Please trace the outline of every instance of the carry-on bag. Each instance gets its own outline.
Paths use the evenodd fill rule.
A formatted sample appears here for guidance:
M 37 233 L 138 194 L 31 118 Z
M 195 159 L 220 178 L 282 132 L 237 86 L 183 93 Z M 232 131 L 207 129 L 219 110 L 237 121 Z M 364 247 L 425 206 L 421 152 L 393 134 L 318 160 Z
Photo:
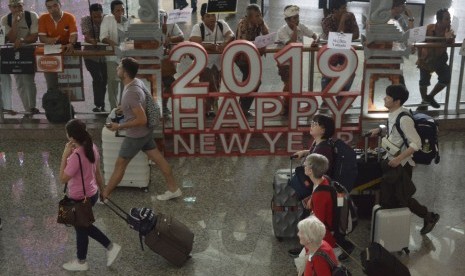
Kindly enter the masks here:
M 360 256 L 365 275 L 372 276 L 409 276 L 411 275 L 408 268 L 395 256 L 392 254 L 381 245 L 379 243 L 373 242 L 363 251 Z
M 371 241 L 374 242 L 379 243 L 390 252 L 398 252 L 403 250 L 407 254 L 409 253 L 410 225 L 411 213 L 408 207 L 391 209 L 383 209 L 380 205 L 376 205 L 373 207 L 371 231 Z
M 381 165 L 380 167 L 381 156 L 383 153 L 381 146 L 381 137 L 378 137 L 378 146 L 374 151 L 370 151 L 368 148 L 369 143 L 368 139 L 369 139 L 368 135 L 365 135 L 364 140 L 364 150 L 357 150 L 357 167 L 358 173 L 354 185 L 353 189 L 353 193 L 359 193 L 367 189 L 375 187 L 381 183 L 382 174 Z
M 157 223 L 153 229 L 145 236 L 145 244 L 154 252 L 158 254 L 174 265 L 180 267 L 190 258 L 190 254 L 192 250 L 194 238 L 194 233 L 185 225 L 172 216 L 160 213 L 157 216 Z
M 291 181 L 300 181 L 296 175 L 292 167 L 292 163 L 295 158 L 291 156 L 290 165 L 290 169 L 280 169 L 275 172 L 273 183 L 273 196 L 271 200 L 272 220 L 273 229 L 275 237 L 279 240 L 283 238 L 294 238 L 297 234 L 297 224 L 301 219 L 303 215 L 304 209 L 300 199 L 295 190 L 291 185 Z M 311 195 L 311 187 L 309 187 L 308 195 Z M 302 183 L 298 186 L 305 186 Z

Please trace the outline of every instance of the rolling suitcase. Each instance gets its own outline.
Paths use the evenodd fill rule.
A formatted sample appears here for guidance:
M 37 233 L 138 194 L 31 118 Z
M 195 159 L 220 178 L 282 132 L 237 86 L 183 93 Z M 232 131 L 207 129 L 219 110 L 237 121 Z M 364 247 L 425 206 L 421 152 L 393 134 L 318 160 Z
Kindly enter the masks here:
M 381 245 L 379 243 L 373 242 L 360 255 L 363 268 L 366 275 L 371 276 L 410 276 L 409 269 L 397 258 L 389 252 Z
M 148 233 L 145 238 L 145 244 L 153 251 L 161 256 L 174 265 L 180 267 L 190 258 L 190 254 L 192 250 L 194 238 L 193 232 L 186 226 L 173 217 L 172 216 L 159 213 L 157 216 L 157 223 L 153 229 L 153 230 Z
M 368 140 L 369 136 L 365 135 L 364 142 L 364 150 L 357 150 L 357 168 L 358 172 L 357 177 L 355 181 L 353 189 L 353 193 L 359 193 L 364 190 L 372 188 L 381 183 L 382 173 L 380 164 L 381 158 L 383 151 L 381 147 L 381 137 L 378 137 L 378 147 L 373 151 L 368 150 Z
M 295 171 L 292 168 L 292 162 L 293 158 L 291 158 L 290 165 L 290 169 L 278 169 L 274 175 L 273 186 L 273 197 L 271 201 L 272 219 L 273 230 L 275 236 L 279 241 L 283 238 L 292 238 L 297 236 L 297 224 L 300 220 L 304 212 L 304 209 L 301 202 L 298 197 L 295 190 L 290 185 L 290 180 L 295 175 Z
M 391 209 L 384 209 L 379 205 L 375 205 L 373 208 L 371 230 L 371 241 L 381 244 L 388 252 L 403 251 L 408 254 L 409 253 L 410 225 L 411 213 L 408 207 Z
M 150 182 L 150 166 L 146 154 L 140 151 L 130 162 L 121 181 L 117 186 L 124 187 L 130 187 L 147 188 Z M 107 127 L 103 127 L 102 134 L 102 152 L 104 179 L 109 180 L 112 174 L 114 167 L 124 136 L 114 132 L 110 131 Z

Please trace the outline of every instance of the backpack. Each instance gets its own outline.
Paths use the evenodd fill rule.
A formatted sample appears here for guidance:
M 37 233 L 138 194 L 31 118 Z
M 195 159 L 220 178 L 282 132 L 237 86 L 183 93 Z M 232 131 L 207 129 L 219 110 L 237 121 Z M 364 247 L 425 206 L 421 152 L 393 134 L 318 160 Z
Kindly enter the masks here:
M 343 265 L 342 264 L 336 265 L 333 260 L 329 257 L 327 253 L 321 250 L 317 250 L 314 254 L 312 258 L 312 260 L 314 256 L 319 256 L 325 259 L 325 260 L 330 266 L 331 272 L 331 276 L 350 276 L 352 275 L 350 271 Z M 317 276 L 314 270 L 313 275 Z
M 140 243 L 142 250 L 144 250 L 142 241 L 142 237 L 148 234 L 154 227 L 156 223 L 157 219 L 154 213 L 151 209 L 143 207 L 145 208 L 132 208 L 127 216 L 127 220 L 130 227 L 131 228 L 139 232 Z
M 357 156 L 355 150 L 346 143 L 340 139 L 329 139 L 328 142 L 333 150 L 333 157 L 332 171 L 329 173 L 333 180 L 337 181 L 345 187 L 347 191 L 351 191 L 356 179 L 358 174 L 357 161 Z
M 357 208 L 354 203 L 349 193 L 345 187 L 336 181 L 330 180 L 330 185 L 318 185 L 314 192 L 326 191 L 331 193 L 331 197 L 333 204 L 333 226 L 331 230 L 340 234 L 344 236 L 351 233 L 356 227 L 358 221 Z M 330 177 L 325 177 L 328 179 Z
M 201 36 L 203 42 L 205 38 L 205 27 L 204 23 L 201 23 L 200 26 Z M 218 28 L 220 29 L 221 33 L 222 35 L 223 33 L 223 24 L 221 22 L 217 21 Z
M 145 105 L 146 103 L 145 111 L 147 119 L 147 121 L 146 126 L 151 129 L 155 128 L 156 126 L 160 124 L 161 120 L 161 112 L 160 107 L 157 102 L 155 102 L 152 96 L 148 90 L 144 87 L 143 86 L 135 85 L 143 90 L 145 95 Z
M 401 112 L 396 119 L 395 126 L 403 140 L 405 145 L 408 147 L 408 141 L 403 131 L 400 126 L 400 119 L 404 116 L 408 116 L 412 118 L 414 122 L 415 128 L 421 139 L 422 147 L 417 151 L 413 155 L 413 161 L 418 164 L 430 165 L 433 159 L 437 165 L 440 161 L 438 142 L 438 124 L 431 116 L 421 113 L 413 113 L 411 110 L 409 113 L 405 112 Z
M 54 88 L 47 90 L 42 99 L 42 106 L 44 109 L 47 120 L 51 123 L 67 123 L 70 119 L 74 118 L 74 109 L 69 100 L 68 96 L 58 89 Z
M 32 24 L 31 13 L 28 11 L 24 11 L 25 16 L 25 20 L 28 27 L 29 30 Z M 12 13 L 9 13 L 7 16 L 7 23 L 10 28 L 12 25 Z

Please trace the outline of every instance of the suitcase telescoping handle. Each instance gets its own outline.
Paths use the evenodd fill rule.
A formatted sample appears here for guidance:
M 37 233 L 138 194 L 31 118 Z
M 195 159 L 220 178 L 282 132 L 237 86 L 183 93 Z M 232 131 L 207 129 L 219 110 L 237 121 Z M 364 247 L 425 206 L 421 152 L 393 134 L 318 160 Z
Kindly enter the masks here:
M 363 135 L 364 137 L 364 160 L 366 164 L 368 161 L 368 141 L 370 136 L 371 138 L 371 132 L 368 132 Z M 379 134 L 377 137 L 378 142 L 377 151 L 377 161 L 380 162 L 381 160 L 381 144 L 382 138 Z
M 103 201 L 106 206 L 110 208 L 113 212 L 121 218 L 127 223 L 129 223 L 127 218 L 129 215 L 128 213 L 114 202 L 110 199 L 108 198 L 104 201 Z M 117 208 L 113 208 L 112 205 L 115 207 Z M 126 217 L 124 216 L 123 215 L 123 214 L 127 216 Z M 112 204 L 107 204 L 110 203 Z

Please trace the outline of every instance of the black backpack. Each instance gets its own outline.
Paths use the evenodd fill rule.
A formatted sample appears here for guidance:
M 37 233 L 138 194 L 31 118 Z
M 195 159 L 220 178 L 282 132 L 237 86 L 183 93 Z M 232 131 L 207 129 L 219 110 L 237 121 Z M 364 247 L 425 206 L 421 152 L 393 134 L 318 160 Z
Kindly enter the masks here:
M 415 112 L 414 114 L 411 110 L 409 113 L 405 112 L 401 112 L 396 119 L 395 126 L 403 140 L 405 145 L 408 147 L 408 141 L 403 131 L 400 126 L 400 119 L 404 116 L 408 116 L 412 118 L 414 122 L 415 128 L 421 139 L 422 144 L 422 148 L 414 153 L 412 158 L 415 163 L 429 165 L 434 160 L 436 165 L 440 160 L 438 142 L 438 131 L 439 131 L 437 122 L 430 116 L 422 113 Z
M 329 139 L 328 142 L 330 146 L 331 145 L 333 152 L 334 159 L 333 157 L 332 171 L 329 173 L 332 179 L 338 182 L 344 186 L 349 193 L 352 189 L 358 174 L 357 161 L 357 156 L 355 150 L 346 143 L 340 139 Z
M 312 257 L 319 256 L 325 259 L 326 262 L 330 265 L 331 271 L 331 275 L 334 276 L 349 276 L 353 275 L 351 273 L 345 266 L 341 264 L 337 265 L 331 259 L 326 252 L 325 252 L 321 250 L 317 250 Z M 315 270 L 312 275 L 317 276 L 315 272 Z
M 204 23 L 201 23 L 200 26 L 201 36 L 203 42 L 205 38 L 205 27 Z M 221 33 L 222 35 L 223 33 L 223 24 L 221 22 L 217 21 L 218 28 L 220 29 Z
M 157 222 L 157 218 L 152 210 L 148 208 L 144 207 L 142 208 L 132 208 L 129 213 L 127 217 L 127 221 L 130 227 L 131 228 L 139 232 L 139 237 L 142 250 L 144 250 L 142 239 L 142 236 L 146 235 L 153 229 Z
M 345 187 L 336 181 L 330 180 L 330 185 L 320 185 L 315 189 L 313 193 L 323 191 L 330 192 L 333 205 L 333 226 L 331 230 L 340 234 L 344 236 L 352 232 L 357 226 L 358 220 L 357 208 L 352 199 L 349 193 Z M 325 177 L 329 180 L 331 178 Z
M 32 24 L 31 13 L 28 11 L 24 11 L 26 23 L 28 27 L 29 30 Z M 12 25 L 12 13 L 9 13 L 7 16 L 7 23 L 10 28 Z
M 74 109 L 69 100 L 68 96 L 58 89 L 49 89 L 44 95 L 42 99 L 42 106 L 44 109 L 47 120 L 51 123 L 67 123 L 70 119 L 74 118 Z

